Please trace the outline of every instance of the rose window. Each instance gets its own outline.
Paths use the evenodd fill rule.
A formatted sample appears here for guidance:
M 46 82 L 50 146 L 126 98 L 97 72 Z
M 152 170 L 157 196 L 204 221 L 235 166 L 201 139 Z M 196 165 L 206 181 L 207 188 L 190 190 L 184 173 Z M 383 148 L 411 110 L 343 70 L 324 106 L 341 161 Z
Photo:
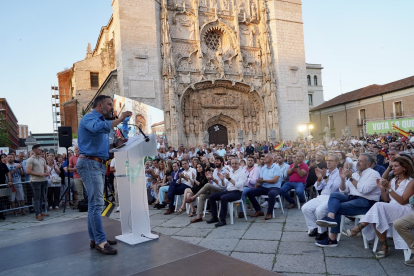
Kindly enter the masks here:
M 221 37 L 221 33 L 217 31 L 209 31 L 205 36 L 205 42 L 207 47 L 212 50 L 217 51 L 219 48 Z

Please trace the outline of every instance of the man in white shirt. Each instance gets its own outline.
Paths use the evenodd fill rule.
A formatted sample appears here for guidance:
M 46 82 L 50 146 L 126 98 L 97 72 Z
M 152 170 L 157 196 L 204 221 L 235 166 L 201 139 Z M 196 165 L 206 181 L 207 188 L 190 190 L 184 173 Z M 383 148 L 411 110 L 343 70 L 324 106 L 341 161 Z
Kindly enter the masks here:
M 194 223 L 202 221 L 202 214 L 204 209 L 205 201 L 211 194 L 224 191 L 226 188 L 219 177 L 220 173 L 221 175 L 229 173 L 224 167 L 224 159 L 220 156 L 216 156 L 214 164 L 216 168 L 213 173 L 209 172 L 206 172 L 206 177 L 209 182 L 204 185 L 194 196 L 187 200 L 188 203 L 194 202 L 196 198 L 199 197 L 197 209 L 197 214 L 195 218 L 191 220 L 191 223 Z
M 242 168 L 240 168 L 240 164 L 239 159 L 233 158 L 231 161 L 231 169 L 230 173 L 218 173 L 218 176 L 222 185 L 226 187 L 226 190 L 221 192 L 211 194 L 209 197 L 210 206 L 210 210 L 212 217 L 207 223 L 216 223 L 215 226 L 220 227 L 226 225 L 226 220 L 228 203 L 241 199 L 243 188 L 247 180 L 246 174 Z M 220 200 L 221 204 L 221 208 L 219 216 L 220 220 L 219 221 L 218 214 L 218 210 L 216 201 Z
M 316 242 L 316 245 L 320 247 L 337 247 L 337 242 L 336 237 L 340 230 L 341 215 L 345 215 L 352 216 L 365 214 L 380 198 L 381 192 L 380 188 L 376 185 L 376 180 L 380 178 L 380 174 L 371 168 L 371 165 L 377 161 L 371 155 L 366 153 L 362 153 L 359 158 L 357 164 L 357 172 L 352 174 L 351 170 L 340 168 L 339 175 L 341 179 L 341 183 L 339 189 L 340 193 L 331 193 L 328 203 L 328 215 L 322 219 L 317 220 L 316 224 L 321 227 L 331 227 L 331 232 L 326 239 Z
M 242 199 L 243 203 L 246 203 L 246 193 L 250 190 L 255 188 L 257 179 L 260 177 L 260 168 L 255 166 L 256 160 L 254 156 L 248 156 L 247 159 L 247 164 L 245 168 L 244 169 L 247 179 L 244 185 L 244 187 L 242 195 Z M 243 219 L 244 215 L 241 203 L 239 204 L 239 212 L 238 217 Z
M 339 171 L 337 168 L 339 161 L 339 157 L 334 154 L 329 154 L 327 160 L 327 169 L 315 169 L 317 180 L 314 186 L 317 191 L 321 191 L 321 194 L 315 198 L 309 201 L 302 207 L 302 211 L 304 215 L 306 223 L 308 227 L 308 235 L 312 237 L 316 236 L 315 240 L 322 240 L 326 238 L 328 234 L 326 227 L 317 227 L 316 221 L 323 218 L 327 215 L 328 211 L 328 202 L 330 194 L 334 192 L 339 192 L 339 187 L 341 182 L 341 178 L 339 176 Z

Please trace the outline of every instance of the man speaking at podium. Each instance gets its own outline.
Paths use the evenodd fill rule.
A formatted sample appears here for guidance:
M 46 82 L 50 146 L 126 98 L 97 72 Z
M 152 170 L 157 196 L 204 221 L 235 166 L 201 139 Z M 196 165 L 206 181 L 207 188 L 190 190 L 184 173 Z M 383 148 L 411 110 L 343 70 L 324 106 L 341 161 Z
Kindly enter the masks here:
M 127 117 L 131 117 L 133 112 L 127 111 L 122 113 L 118 119 L 111 118 L 113 113 L 113 100 L 108 96 L 100 95 L 94 99 L 92 112 L 83 116 L 79 125 L 78 134 L 78 145 L 80 153 L 76 166 L 78 172 L 84 182 L 88 196 L 88 212 L 87 221 L 90 247 L 95 249 L 102 254 L 111 255 L 117 254 L 117 250 L 112 247 L 117 241 L 107 240 L 103 230 L 101 214 L 104 207 L 103 192 L 106 170 L 105 163 L 109 158 L 109 134 L 112 128 L 118 125 Z

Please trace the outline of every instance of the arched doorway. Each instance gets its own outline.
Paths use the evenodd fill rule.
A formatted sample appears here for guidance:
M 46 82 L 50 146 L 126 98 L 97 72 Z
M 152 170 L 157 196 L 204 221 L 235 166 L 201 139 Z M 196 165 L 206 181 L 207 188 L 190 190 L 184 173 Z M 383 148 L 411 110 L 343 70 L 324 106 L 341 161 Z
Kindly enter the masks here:
M 208 128 L 209 138 L 209 143 L 212 144 L 222 144 L 227 145 L 228 143 L 228 135 L 227 128 L 224 126 L 220 124 L 216 124 Z

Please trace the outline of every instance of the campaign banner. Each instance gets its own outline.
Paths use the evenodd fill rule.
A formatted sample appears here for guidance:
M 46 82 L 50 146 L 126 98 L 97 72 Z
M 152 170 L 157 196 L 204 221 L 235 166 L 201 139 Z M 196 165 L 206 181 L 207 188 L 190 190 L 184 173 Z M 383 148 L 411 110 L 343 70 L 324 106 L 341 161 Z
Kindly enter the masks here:
M 366 133 L 371 135 L 375 133 L 379 134 L 380 133 L 384 133 L 393 132 L 396 131 L 392 129 L 392 124 L 394 124 L 399 128 L 403 130 L 409 132 L 407 131 L 413 130 L 414 132 L 414 118 L 403 118 L 401 119 L 394 119 L 390 120 L 374 121 L 366 122 Z

